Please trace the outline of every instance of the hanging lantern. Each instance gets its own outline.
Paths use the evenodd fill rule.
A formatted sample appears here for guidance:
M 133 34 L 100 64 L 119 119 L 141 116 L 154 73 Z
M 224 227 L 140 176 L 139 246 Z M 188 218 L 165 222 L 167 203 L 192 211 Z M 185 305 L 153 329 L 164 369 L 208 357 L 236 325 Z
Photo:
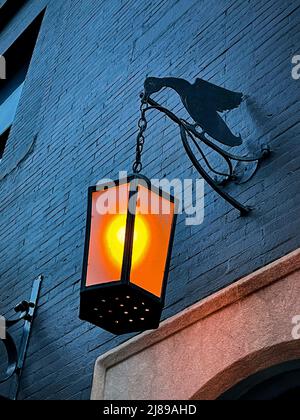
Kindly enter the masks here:
M 214 139 L 228 146 L 233 146 L 242 142 L 241 138 L 233 135 L 225 124 L 216 127 L 209 114 L 206 121 L 202 119 L 200 125 L 198 111 L 198 94 L 200 90 L 206 94 L 212 108 L 217 109 L 220 101 L 231 103 L 229 109 L 239 107 L 244 95 L 223 89 L 198 79 L 194 85 L 182 79 L 170 78 L 146 78 L 144 91 L 141 95 L 140 118 L 138 124 L 139 130 L 136 143 L 136 157 L 133 167 L 134 175 L 129 178 L 116 182 L 90 188 L 89 197 L 86 240 L 81 293 L 80 318 L 116 334 L 144 331 L 158 328 L 163 307 L 175 228 L 178 201 L 172 196 L 153 186 L 147 178 L 138 175 L 142 170 L 142 156 L 145 140 L 145 133 L 148 125 L 146 115 L 148 111 L 156 110 L 164 114 L 179 126 L 183 145 L 189 158 L 203 179 L 224 199 L 245 216 L 251 212 L 251 208 L 242 204 L 220 187 L 232 181 L 243 183 L 253 177 L 259 163 L 270 155 L 270 148 L 264 147 L 259 155 L 240 157 L 226 151 L 216 145 L 197 129 L 199 125 L 207 130 Z M 189 114 L 197 125 L 190 124 L 153 100 L 151 95 L 169 86 L 179 93 Z M 214 169 L 201 149 L 201 142 L 219 154 L 228 165 L 228 171 L 220 172 Z M 195 146 L 209 170 L 215 174 L 221 176 L 220 180 L 213 179 L 194 154 L 190 142 Z M 240 173 L 238 177 L 234 170 L 234 161 L 240 162 Z M 242 168 L 245 163 L 252 165 L 252 169 Z
M 89 196 L 86 241 L 83 269 L 81 296 L 80 318 L 115 334 L 120 334 L 143 331 L 158 328 L 164 304 L 167 281 L 176 221 L 177 200 L 172 196 L 153 186 L 148 179 L 139 175 L 134 175 L 129 178 L 89 189 Z

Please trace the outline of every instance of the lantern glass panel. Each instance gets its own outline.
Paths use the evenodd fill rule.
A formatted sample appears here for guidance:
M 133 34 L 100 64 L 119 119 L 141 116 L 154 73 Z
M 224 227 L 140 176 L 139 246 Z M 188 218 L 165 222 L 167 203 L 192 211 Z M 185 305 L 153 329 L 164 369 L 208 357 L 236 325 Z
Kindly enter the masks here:
M 127 183 L 101 191 L 92 193 L 92 216 L 90 236 L 88 263 L 87 271 L 86 286 L 88 287 L 107 283 L 120 281 L 121 277 L 124 249 L 126 227 L 126 223 L 128 208 L 129 184 Z
M 168 257 L 170 240 L 175 210 L 175 204 L 155 192 L 150 190 L 139 184 L 138 190 L 137 203 L 135 222 L 130 282 L 156 296 L 160 298 L 162 294 L 163 283 L 165 276 L 165 270 Z

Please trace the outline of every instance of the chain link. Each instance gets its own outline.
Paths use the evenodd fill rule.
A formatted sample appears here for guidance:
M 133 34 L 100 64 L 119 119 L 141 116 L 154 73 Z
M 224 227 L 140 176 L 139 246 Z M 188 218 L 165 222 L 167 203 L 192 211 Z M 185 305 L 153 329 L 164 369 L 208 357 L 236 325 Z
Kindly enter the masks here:
M 139 132 L 137 136 L 136 153 L 136 159 L 134 164 L 133 165 L 133 171 L 136 175 L 137 174 L 141 172 L 143 168 L 142 161 L 142 154 L 144 149 L 145 139 L 145 132 L 147 128 L 148 124 L 147 120 L 146 119 L 147 103 L 143 100 L 142 99 L 141 108 L 140 106 L 141 116 L 138 123 Z

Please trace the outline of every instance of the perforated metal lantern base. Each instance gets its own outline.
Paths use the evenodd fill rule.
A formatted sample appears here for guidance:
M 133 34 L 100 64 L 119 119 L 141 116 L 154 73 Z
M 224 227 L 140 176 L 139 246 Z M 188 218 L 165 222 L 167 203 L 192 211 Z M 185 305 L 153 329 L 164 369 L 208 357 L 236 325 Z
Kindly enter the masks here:
M 155 329 L 159 327 L 162 310 L 162 304 L 159 299 L 136 286 L 117 283 L 95 288 L 91 288 L 81 293 L 81 303 L 80 318 L 117 335 Z

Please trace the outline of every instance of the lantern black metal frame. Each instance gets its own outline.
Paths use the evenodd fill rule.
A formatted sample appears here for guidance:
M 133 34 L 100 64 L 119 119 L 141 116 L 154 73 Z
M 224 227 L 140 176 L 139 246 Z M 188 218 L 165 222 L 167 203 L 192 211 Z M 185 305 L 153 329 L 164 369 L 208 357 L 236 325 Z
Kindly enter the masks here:
M 177 216 L 178 200 L 173 196 L 164 192 L 161 188 L 157 188 L 144 176 L 136 174 L 115 182 L 89 188 L 86 234 L 82 279 L 80 313 L 80 319 L 91 323 L 117 335 L 142 331 L 158 328 L 165 301 L 167 283 L 174 239 Z M 121 279 L 107 283 L 87 287 L 86 282 L 88 266 L 92 217 L 92 197 L 93 193 L 105 190 L 111 187 L 116 187 L 130 183 L 129 202 L 135 201 L 135 208 L 139 185 L 147 186 L 147 188 L 161 197 L 166 199 L 175 204 L 175 209 L 165 271 L 162 286 L 162 290 L 160 298 L 130 282 L 130 277 L 133 247 L 133 241 L 135 221 L 135 212 L 128 208 L 125 240 L 125 247 L 121 275 Z M 128 313 L 124 317 L 124 311 Z
M 8 362 L 5 374 L 0 377 L 0 384 L 3 384 L 16 375 L 16 383 L 14 384 L 14 388 L 11 392 L 10 398 L 0 397 L 3 399 L 9 399 L 16 400 L 18 395 L 21 378 L 24 366 L 31 333 L 32 326 L 37 307 L 40 290 L 43 277 L 41 276 L 34 281 L 30 301 L 23 301 L 15 307 L 15 312 L 21 314 L 18 319 L 8 320 L 5 323 L 6 329 L 8 329 L 25 320 L 24 324 L 21 341 L 18 349 L 12 336 L 6 331 L 6 339 L 1 339 L 6 349 Z

